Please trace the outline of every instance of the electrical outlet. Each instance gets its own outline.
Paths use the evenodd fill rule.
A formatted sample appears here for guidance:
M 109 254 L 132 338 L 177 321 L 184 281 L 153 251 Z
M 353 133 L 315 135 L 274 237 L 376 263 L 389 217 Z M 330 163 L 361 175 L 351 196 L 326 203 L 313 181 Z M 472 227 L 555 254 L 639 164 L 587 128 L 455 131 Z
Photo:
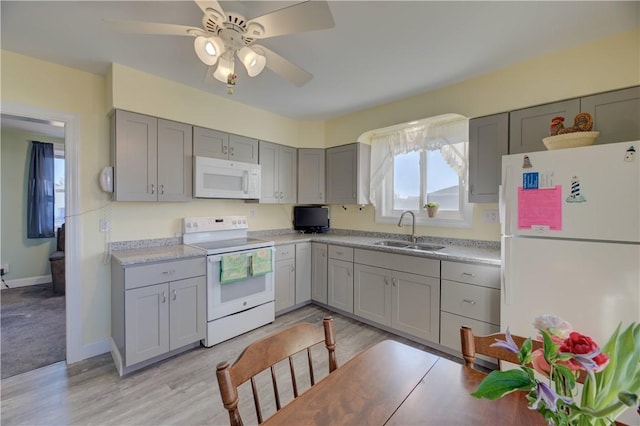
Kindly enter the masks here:
M 487 223 L 492 223 L 494 224 L 499 222 L 499 217 L 498 210 L 485 210 L 484 213 L 484 222 Z
M 8 274 L 9 272 L 9 264 L 4 264 L 0 266 L 1 272 L 0 270 L 2 276 Z

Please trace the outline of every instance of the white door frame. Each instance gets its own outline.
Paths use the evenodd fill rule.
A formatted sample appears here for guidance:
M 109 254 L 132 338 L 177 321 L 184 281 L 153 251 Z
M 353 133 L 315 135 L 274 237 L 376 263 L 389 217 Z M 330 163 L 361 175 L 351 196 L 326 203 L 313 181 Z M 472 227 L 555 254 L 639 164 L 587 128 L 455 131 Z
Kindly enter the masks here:
M 79 149 L 80 121 L 77 114 L 57 111 L 39 107 L 3 101 L 1 107 L 1 112 L 10 115 L 40 120 L 64 122 L 65 126 L 65 227 L 65 272 L 66 332 L 66 363 L 70 364 L 85 359 L 82 338 L 82 307 L 81 262 L 80 258 L 81 248 L 81 217 L 79 207 L 80 172 L 79 161 Z

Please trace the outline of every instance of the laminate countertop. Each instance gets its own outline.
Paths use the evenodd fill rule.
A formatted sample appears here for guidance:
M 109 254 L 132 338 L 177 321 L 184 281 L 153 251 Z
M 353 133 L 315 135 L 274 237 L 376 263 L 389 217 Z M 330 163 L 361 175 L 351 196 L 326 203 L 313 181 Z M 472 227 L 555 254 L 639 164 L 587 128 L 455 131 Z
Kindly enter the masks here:
M 420 237 L 418 243 L 444 246 L 444 248 L 436 251 L 424 251 L 376 245 L 375 243 L 384 240 L 405 241 L 409 243 L 406 235 L 400 236 L 394 234 L 352 235 L 337 233 L 314 234 L 288 233 L 271 234 L 259 232 L 251 232 L 250 237 L 274 242 L 275 246 L 303 242 L 314 242 L 338 245 L 355 248 L 428 258 L 499 266 L 501 262 L 499 243 L 481 241 L 446 239 L 427 237 Z M 206 255 L 203 250 L 187 245 L 181 244 L 175 239 L 169 240 L 149 240 L 126 242 L 118 242 L 116 248 L 112 248 L 111 255 L 123 266 L 132 266 L 140 264 L 182 259 Z

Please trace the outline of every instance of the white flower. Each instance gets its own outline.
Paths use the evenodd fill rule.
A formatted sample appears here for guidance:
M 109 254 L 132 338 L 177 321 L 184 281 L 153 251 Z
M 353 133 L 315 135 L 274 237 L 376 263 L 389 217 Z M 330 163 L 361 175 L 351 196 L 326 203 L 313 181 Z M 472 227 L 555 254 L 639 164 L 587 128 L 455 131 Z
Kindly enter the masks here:
M 573 329 L 572 325 L 568 322 L 554 315 L 549 314 L 545 314 L 535 318 L 533 324 L 536 329 L 543 331 L 547 331 L 550 335 L 558 337 L 562 339 L 566 339 L 569 335 L 569 334 Z

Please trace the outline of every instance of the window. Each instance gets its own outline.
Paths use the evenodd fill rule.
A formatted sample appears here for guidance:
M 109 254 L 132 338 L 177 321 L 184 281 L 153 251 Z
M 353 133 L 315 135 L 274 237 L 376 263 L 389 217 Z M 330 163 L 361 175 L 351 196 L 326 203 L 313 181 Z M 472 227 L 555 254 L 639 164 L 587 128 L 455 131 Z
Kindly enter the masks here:
M 65 168 L 64 145 L 54 144 L 54 224 L 56 229 L 62 225 L 65 221 Z
M 370 134 L 372 149 L 371 180 L 371 201 L 375 207 L 376 222 L 389 223 L 396 222 L 404 210 L 412 210 L 416 215 L 416 223 L 429 226 L 471 227 L 473 214 L 472 205 L 466 202 L 468 135 L 468 118 L 455 114 L 448 114 L 375 131 Z M 436 201 L 440 206 L 436 217 L 429 218 L 423 206 L 429 201 Z

